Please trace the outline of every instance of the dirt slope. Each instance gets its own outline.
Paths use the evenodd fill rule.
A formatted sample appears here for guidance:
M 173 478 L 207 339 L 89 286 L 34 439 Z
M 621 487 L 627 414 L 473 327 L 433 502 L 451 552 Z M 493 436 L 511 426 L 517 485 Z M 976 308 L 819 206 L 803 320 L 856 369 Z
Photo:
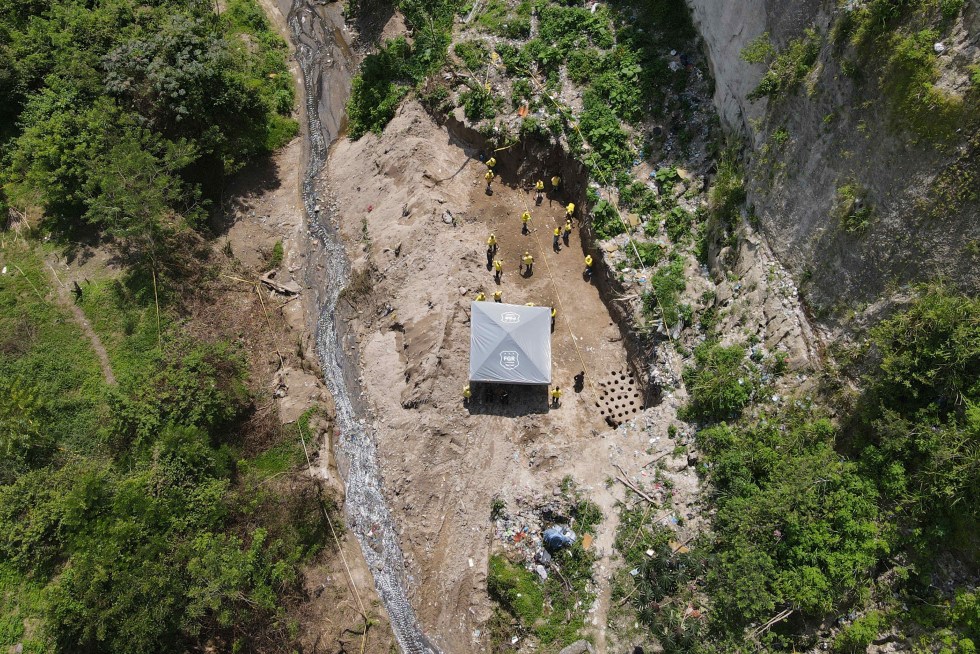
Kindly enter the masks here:
M 566 474 L 582 485 L 607 516 L 595 545 L 608 555 L 611 550 L 618 486 L 606 488 L 603 481 L 616 473 L 613 460 L 635 473 L 648 459 L 651 438 L 663 434 L 677 407 L 675 397 L 645 415 L 637 413 L 617 432 L 610 431 L 597 404 L 602 382 L 628 375 L 625 350 L 596 288 L 583 278 L 583 250 L 575 229 L 568 246 L 553 252 L 551 230 L 564 216 L 564 198 L 559 194 L 532 208 L 534 231 L 522 236 L 519 217 L 526 205 L 534 205 L 533 194 L 495 182 L 492 195 L 486 195 L 480 153 L 464 148 L 414 103 L 407 103 L 381 138 L 370 134 L 357 142 L 338 141 L 330 156 L 327 184 L 336 192 L 333 202 L 355 266 L 355 284 L 348 301 L 361 348 L 363 386 L 378 425 L 379 449 L 389 504 L 400 526 L 408 568 L 416 572 L 409 588 L 424 628 L 448 652 L 486 651 L 487 638 L 483 625 L 492 612 L 486 593 L 487 560 L 494 536 L 489 506 L 497 494 L 510 503 L 536 496 L 550 496 Z M 489 294 L 498 287 L 486 266 L 485 241 L 490 230 L 496 233 L 505 267 L 500 287 L 505 302 L 559 307 L 553 343 L 553 380 L 566 391 L 560 409 L 549 409 L 546 394 L 511 393 L 507 403 L 478 391 L 467 408 L 460 397 L 468 375 L 469 304 L 480 289 Z M 535 256 L 533 276 L 518 275 L 518 258 L 526 249 Z M 585 367 L 587 384 L 581 393 L 573 392 L 573 376 Z M 515 151 L 497 153 L 498 161 L 520 155 Z M 599 606 L 597 623 L 604 624 L 605 606 Z

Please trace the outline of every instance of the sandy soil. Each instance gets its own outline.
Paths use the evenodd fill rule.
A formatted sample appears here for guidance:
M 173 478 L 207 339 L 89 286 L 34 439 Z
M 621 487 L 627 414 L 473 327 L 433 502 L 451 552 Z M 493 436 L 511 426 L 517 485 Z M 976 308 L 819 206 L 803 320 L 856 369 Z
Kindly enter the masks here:
M 494 539 L 490 510 L 492 498 L 499 495 L 511 504 L 535 495 L 551 495 L 563 477 L 570 474 L 607 516 L 595 545 L 603 555 L 596 578 L 607 580 L 615 525 L 614 502 L 623 495 L 619 484 L 606 488 L 606 478 L 619 474 L 613 462 L 640 480 L 649 474 L 640 467 L 676 444 L 664 435 L 681 398 L 670 396 L 657 408 L 623 417 L 626 422 L 615 432 L 604 421 L 603 384 L 628 375 L 625 349 L 595 286 L 583 278 L 584 256 L 577 229 L 559 253 L 552 250 L 552 228 L 564 219 L 564 199 L 559 191 L 535 208 L 532 193 L 495 182 L 492 195 L 486 195 L 480 153 L 468 150 L 435 124 L 417 104 L 407 102 L 380 138 L 371 134 L 356 142 L 338 141 L 331 154 L 326 178 L 355 269 L 355 287 L 349 305 L 359 339 L 365 392 L 374 411 L 387 496 L 399 526 L 408 569 L 414 571 L 409 590 L 426 632 L 449 653 L 484 651 L 487 645 L 484 623 L 492 613 L 486 590 L 487 561 Z M 468 376 L 469 304 L 480 289 L 488 294 L 500 288 L 505 302 L 558 307 L 558 317 L 553 339 L 553 380 L 566 391 L 560 408 L 550 410 L 545 389 L 512 391 L 507 404 L 478 390 L 467 407 L 460 396 Z M 491 229 L 497 234 L 505 268 L 499 287 L 486 265 L 485 241 Z M 678 502 L 689 504 L 697 481 L 685 461 L 679 466 Z M 605 602 L 595 608 L 596 636 L 600 651 L 605 651 Z M 518 275 L 518 259 L 526 249 L 534 255 L 534 275 Z M 522 236 L 520 214 L 529 205 L 533 213 L 533 232 Z M 573 392 L 573 376 L 583 368 L 587 374 L 583 392 Z M 498 162 L 520 152 L 497 152 Z M 605 588 L 600 584 L 600 598 L 609 599 Z

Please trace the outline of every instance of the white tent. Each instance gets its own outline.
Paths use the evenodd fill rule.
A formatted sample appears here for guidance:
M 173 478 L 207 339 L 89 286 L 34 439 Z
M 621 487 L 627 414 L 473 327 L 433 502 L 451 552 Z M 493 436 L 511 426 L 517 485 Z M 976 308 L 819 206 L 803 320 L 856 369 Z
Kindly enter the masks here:
M 471 322 L 470 381 L 527 384 L 551 384 L 551 317 L 549 307 L 533 307 L 492 302 L 472 302 L 471 307 Z

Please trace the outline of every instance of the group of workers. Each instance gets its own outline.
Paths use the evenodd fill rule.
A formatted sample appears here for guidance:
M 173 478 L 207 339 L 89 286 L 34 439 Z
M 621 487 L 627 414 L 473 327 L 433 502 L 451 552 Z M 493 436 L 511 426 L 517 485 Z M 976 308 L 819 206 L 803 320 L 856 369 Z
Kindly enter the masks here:
M 556 226 L 553 231 L 553 250 L 560 253 L 562 241 L 567 248 L 573 227 L 572 222 L 576 208 L 575 204 L 570 202 L 565 206 L 565 221 L 563 227 Z M 495 282 L 500 285 L 503 269 L 503 262 L 498 256 L 498 242 L 494 233 L 490 233 L 486 241 L 487 268 L 493 270 Z M 534 256 L 526 249 L 519 262 L 519 273 L 529 277 L 533 275 Z M 487 168 L 485 176 L 487 195 L 492 194 L 492 184 L 496 175 L 494 170 L 497 160 L 492 156 L 485 161 Z M 540 205 L 543 201 L 545 186 L 544 180 L 535 181 L 535 206 Z M 522 234 L 527 235 L 530 230 L 529 224 L 532 218 L 530 210 L 526 210 L 521 213 Z M 550 393 L 552 407 L 558 408 L 563 393 L 558 385 Z M 585 255 L 585 276 L 591 278 L 593 266 L 593 259 L 591 255 Z M 550 178 L 552 191 L 556 191 L 561 183 L 561 178 L 556 175 Z M 466 385 L 463 390 L 464 403 L 468 403 L 472 394 L 470 386 Z M 492 292 L 493 302 L 502 302 L 502 290 Z M 481 290 L 475 297 L 475 301 L 487 301 L 487 294 Z M 556 310 L 553 306 L 551 310 L 551 330 L 555 329 Z M 529 302 L 526 306 L 536 306 Z M 578 376 L 576 376 L 576 386 L 578 386 Z

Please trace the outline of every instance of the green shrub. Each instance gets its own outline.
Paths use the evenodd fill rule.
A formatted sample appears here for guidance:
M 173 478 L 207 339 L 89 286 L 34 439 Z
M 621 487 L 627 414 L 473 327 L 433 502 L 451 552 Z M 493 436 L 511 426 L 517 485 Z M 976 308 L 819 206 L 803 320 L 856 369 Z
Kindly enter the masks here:
M 633 241 L 636 248 L 636 253 L 631 246 L 625 249 L 632 262 L 634 267 L 652 267 L 661 261 L 666 256 L 666 251 L 664 247 L 657 243 L 653 242 L 645 242 Z M 640 257 L 637 260 L 637 251 Z
M 749 99 L 758 99 L 765 97 L 775 99 L 786 95 L 796 89 L 813 67 L 819 54 L 822 41 L 821 36 L 813 28 L 806 30 L 803 37 L 790 41 L 784 50 L 773 58 L 767 71 L 758 85 L 749 95 Z
M 690 398 L 685 414 L 700 421 L 716 421 L 736 417 L 752 398 L 758 385 L 756 372 L 747 365 L 744 348 L 737 345 L 724 347 L 716 343 L 704 343 L 694 349 L 694 365 L 685 367 L 683 376 Z
M 471 40 L 455 43 L 454 48 L 456 55 L 460 57 L 471 72 L 478 73 L 482 70 L 485 65 L 489 63 L 489 52 L 484 42 L 480 41 Z
M 870 644 L 877 638 L 879 633 L 886 627 L 887 623 L 885 616 L 880 611 L 871 611 L 850 623 L 839 632 L 834 640 L 834 650 L 846 654 L 857 654 L 865 652 Z
M 491 119 L 495 117 L 497 112 L 497 98 L 491 93 L 481 88 L 477 89 L 469 89 L 461 93 L 460 97 L 466 118 L 474 123 L 478 122 L 484 119 Z
M 833 449 L 835 434 L 832 424 L 803 408 L 791 408 L 774 415 L 766 415 L 749 424 L 713 426 L 698 433 L 698 445 L 704 459 L 717 512 L 713 523 L 716 534 L 714 564 L 707 574 L 707 589 L 715 602 L 716 624 L 736 631 L 755 621 L 765 620 L 782 607 L 792 607 L 803 616 L 825 616 L 864 584 L 880 557 L 887 552 L 881 536 L 874 483 L 860 474 L 860 467 L 845 460 Z M 730 371 L 737 366 L 736 356 L 725 365 Z M 737 406 L 743 399 L 735 396 L 730 406 Z M 725 356 L 737 355 L 737 348 L 729 350 Z
M 873 215 L 872 207 L 866 203 L 864 190 L 858 185 L 854 183 L 848 183 L 838 188 L 834 207 L 832 213 L 842 229 L 850 233 L 863 234 L 868 228 Z
M 598 240 L 607 240 L 625 232 L 625 227 L 617 209 L 603 198 L 593 207 L 592 214 L 592 225 L 595 235 Z
M 683 260 L 675 256 L 670 262 L 660 267 L 652 276 L 650 282 L 651 289 L 643 297 L 644 312 L 649 316 L 655 316 L 663 319 L 665 328 L 670 329 L 678 323 L 682 316 L 679 301 L 680 293 L 686 289 L 686 283 Z
M 386 43 L 378 52 L 367 56 L 362 63 L 360 71 L 352 81 L 351 93 L 347 106 L 349 125 L 349 138 L 356 140 L 370 131 L 379 134 L 384 127 L 393 117 L 399 103 L 408 92 L 409 75 L 411 48 L 402 36 Z
M 740 52 L 739 57 L 748 63 L 755 64 L 763 63 L 771 59 L 776 56 L 777 52 L 771 41 L 770 34 L 765 32 L 748 43 Z

